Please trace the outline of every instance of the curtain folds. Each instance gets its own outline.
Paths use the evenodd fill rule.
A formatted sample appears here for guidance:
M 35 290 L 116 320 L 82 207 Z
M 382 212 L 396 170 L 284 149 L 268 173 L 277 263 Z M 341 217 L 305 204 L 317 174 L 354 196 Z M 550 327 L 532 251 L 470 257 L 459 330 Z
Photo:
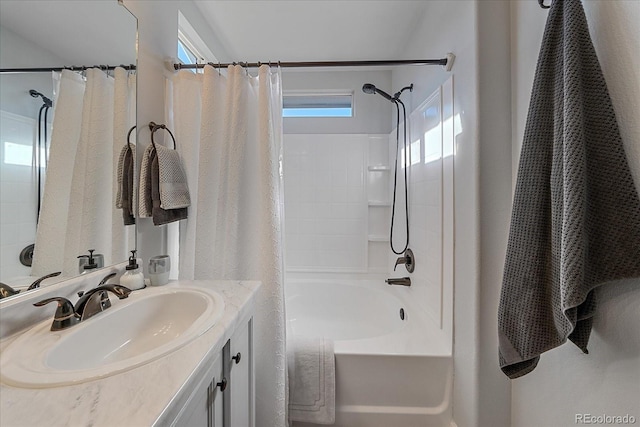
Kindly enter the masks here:
M 175 75 L 173 82 L 173 125 L 188 177 L 190 193 L 197 196 L 190 207 L 189 218 L 180 225 L 179 278 L 198 279 L 261 280 L 263 285 L 258 296 L 254 326 L 256 365 L 256 425 L 279 427 L 286 425 L 285 396 L 285 344 L 283 274 L 281 224 L 281 183 L 280 166 L 282 141 L 281 86 L 279 72 L 273 72 L 266 65 L 259 68 L 257 77 L 251 77 L 241 66 L 230 66 L 225 77 L 211 67 L 205 67 L 203 75 L 184 70 Z
M 35 277 L 62 270 L 65 277 L 78 275 L 78 256 L 92 249 L 104 255 L 105 265 L 126 260 L 130 240 L 134 238 L 134 231 L 127 230 L 123 224 L 121 211 L 115 209 L 115 171 L 119 152 L 126 142 L 126 133 L 135 120 L 135 85 L 134 81 L 124 69 L 115 69 L 113 79 L 98 69 L 88 69 L 86 75 L 86 81 L 77 73 L 65 70 L 60 74 L 58 94 L 54 102 L 54 116 L 48 167 L 40 216 L 37 229 L 32 273 Z

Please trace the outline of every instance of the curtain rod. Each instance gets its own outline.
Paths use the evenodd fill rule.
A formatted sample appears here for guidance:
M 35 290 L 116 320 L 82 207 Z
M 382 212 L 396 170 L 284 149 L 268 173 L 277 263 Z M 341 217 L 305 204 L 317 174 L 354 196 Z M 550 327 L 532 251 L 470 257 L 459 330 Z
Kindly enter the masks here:
M 216 68 L 225 68 L 232 65 L 239 65 L 246 68 L 255 68 L 263 65 L 278 66 L 284 68 L 305 68 L 328 67 L 376 66 L 409 65 L 438 65 L 445 66 L 447 71 L 451 70 L 455 56 L 453 53 L 448 53 L 446 58 L 438 59 L 408 60 L 373 60 L 351 61 L 318 61 L 296 62 L 271 61 L 265 62 L 250 62 L 217 63 L 197 64 L 187 64 L 173 63 L 174 70 L 204 68 L 206 64 Z
M 96 68 L 100 69 L 104 71 L 109 71 L 119 67 L 124 69 L 130 71 L 136 70 L 136 65 L 132 64 L 128 65 L 121 65 L 123 64 L 115 66 L 109 65 L 77 66 L 48 67 L 34 68 L 6 68 L 0 69 L 0 73 L 19 73 L 42 72 L 49 72 L 66 70 L 75 71 L 83 71 L 87 70 L 91 68 Z

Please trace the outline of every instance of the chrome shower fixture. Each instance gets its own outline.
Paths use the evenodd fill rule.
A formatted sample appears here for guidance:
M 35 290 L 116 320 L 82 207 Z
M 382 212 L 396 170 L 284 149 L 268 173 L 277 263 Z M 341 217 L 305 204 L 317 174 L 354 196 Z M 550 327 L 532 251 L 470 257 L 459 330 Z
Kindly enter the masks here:
M 363 92 L 367 94 L 378 94 L 382 96 L 386 99 L 392 102 L 396 102 L 400 100 L 399 99 L 402 93 L 406 90 L 413 91 L 413 84 L 410 85 L 403 88 L 392 96 L 380 89 L 379 89 L 374 85 L 370 83 L 365 83 L 362 88 Z
M 367 83 L 363 85 L 362 89 L 364 93 L 369 94 L 373 94 L 377 93 L 379 94 L 388 100 L 393 102 L 396 100 L 387 93 L 379 89 L 374 85 L 369 83 Z
M 50 99 L 41 93 L 35 90 L 31 89 L 30 91 L 29 89 L 29 93 L 33 98 L 41 97 L 45 106 L 50 107 L 52 107 L 52 103 L 51 99 Z

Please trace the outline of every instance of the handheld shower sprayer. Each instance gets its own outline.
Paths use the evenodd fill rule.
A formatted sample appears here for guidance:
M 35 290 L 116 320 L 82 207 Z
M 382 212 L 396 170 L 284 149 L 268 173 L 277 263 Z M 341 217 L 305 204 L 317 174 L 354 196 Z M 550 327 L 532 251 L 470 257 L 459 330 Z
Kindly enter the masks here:
M 404 175 L 404 197 L 406 237 L 403 249 L 399 250 L 395 248 L 393 240 L 395 217 L 398 169 L 400 150 L 400 107 L 402 107 L 403 127 L 403 165 L 409 165 L 408 159 L 409 153 L 407 139 L 406 108 L 400 97 L 405 90 L 413 91 L 413 84 L 404 87 L 392 96 L 381 90 L 371 83 L 365 83 L 362 88 L 363 92 L 367 94 L 373 94 L 377 93 L 393 103 L 396 107 L 397 114 L 396 131 L 396 154 L 393 187 L 393 195 L 390 230 L 389 237 L 390 247 L 393 253 L 399 255 L 405 254 L 405 260 L 410 238 L 409 221 L 408 190 L 408 178 L 407 173 L 408 167 L 403 167 Z
M 379 94 L 388 100 L 393 102 L 396 100 L 387 93 L 379 89 L 374 85 L 369 83 L 365 83 L 362 88 L 363 92 L 369 94 L 373 94 L 377 93 Z
M 52 107 L 52 103 L 51 99 L 50 99 L 41 93 L 35 90 L 31 89 L 30 91 L 29 89 L 29 93 L 33 98 L 41 97 L 45 106 L 50 107 Z
M 374 85 L 369 83 L 365 83 L 362 88 L 363 92 L 367 94 L 378 94 L 382 96 L 389 101 L 394 102 L 400 101 L 400 97 L 402 93 L 406 90 L 413 91 L 413 84 L 412 84 L 401 89 L 399 92 L 395 93 L 393 97 L 387 93 L 378 88 Z

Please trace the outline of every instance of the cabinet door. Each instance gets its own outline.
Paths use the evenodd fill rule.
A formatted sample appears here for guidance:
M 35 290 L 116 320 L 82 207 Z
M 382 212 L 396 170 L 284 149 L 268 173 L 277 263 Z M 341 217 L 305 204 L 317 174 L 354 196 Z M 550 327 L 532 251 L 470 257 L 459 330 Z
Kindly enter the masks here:
M 222 427 L 222 399 L 220 395 L 219 388 L 215 386 L 222 376 L 222 361 L 220 357 L 217 357 L 211 366 L 202 377 L 181 411 L 172 424 L 174 426 L 183 427 Z M 219 413 L 219 423 L 217 420 Z
M 252 324 L 251 318 L 248 323 L 238 328 L 235 332 L 230 341 L 231 346 L 230 375 L 230 397 L 231 425 L 234 427 L 253 427 L 255 423 L 253 411 L 254 406 L 253 399 L 254 396 L 252 341 L 253 343 Z

